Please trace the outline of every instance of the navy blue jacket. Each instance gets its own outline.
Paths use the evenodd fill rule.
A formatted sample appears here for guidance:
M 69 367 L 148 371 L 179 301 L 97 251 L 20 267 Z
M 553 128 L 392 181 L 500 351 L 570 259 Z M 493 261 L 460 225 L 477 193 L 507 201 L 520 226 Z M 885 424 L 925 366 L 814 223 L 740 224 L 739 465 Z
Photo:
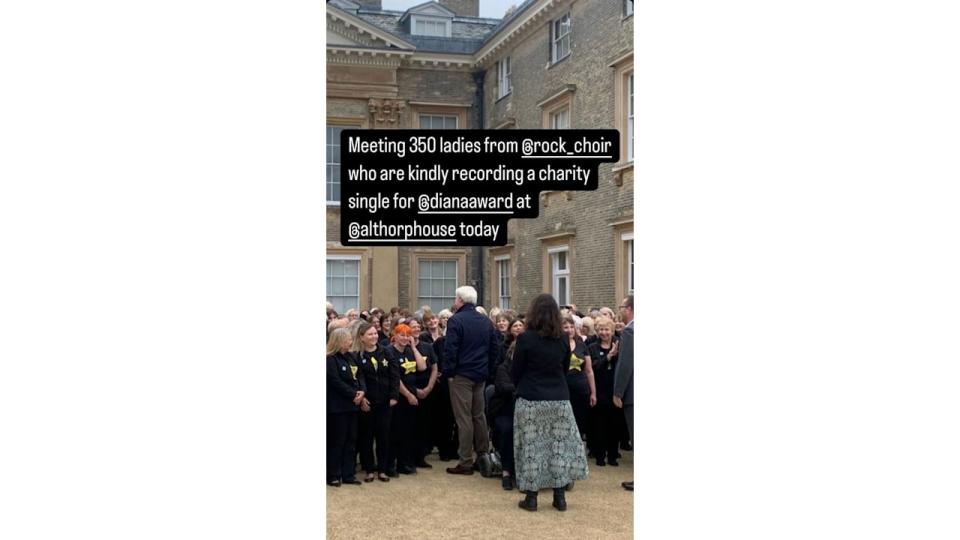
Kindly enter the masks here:
M 444 350 L 442 371 L 445 377 L 464 377 L 476 382 L 486 381 L 491 371 L 490 366 L 495 365 L 500 352 L 500 345 L 497 335 L 499 334 L 489 318 L 477 312 L 474 304 L 465 304 L 448 320 Z

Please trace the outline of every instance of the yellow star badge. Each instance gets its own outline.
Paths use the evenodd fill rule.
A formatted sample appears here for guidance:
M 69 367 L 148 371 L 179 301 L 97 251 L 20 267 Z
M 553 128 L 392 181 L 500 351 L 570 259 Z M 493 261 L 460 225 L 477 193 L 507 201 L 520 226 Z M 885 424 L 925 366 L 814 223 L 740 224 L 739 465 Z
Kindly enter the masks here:
M 570 366 L 569 371 L 582 371 L 582 366 L 584 362 L 584 359 L 578 358 L 575 354 L 571 354 L 570 361 Z
M 404 369 L 404 375 L 416 372 L 416 362 L 413 360 L 406 360 L 399 365 Z

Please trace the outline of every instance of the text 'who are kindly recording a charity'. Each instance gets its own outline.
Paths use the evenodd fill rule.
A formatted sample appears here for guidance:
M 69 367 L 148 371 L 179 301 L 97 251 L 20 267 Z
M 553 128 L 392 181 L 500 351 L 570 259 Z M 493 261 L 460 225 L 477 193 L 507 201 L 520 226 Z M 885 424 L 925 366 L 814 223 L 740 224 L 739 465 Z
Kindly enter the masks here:
M 543 191 L 589 191 L 597 188 L 599 163 L 619 161 L 619 133 L 615 130 L 374 130 L 347 129 L 341 133 L 340 162 L 341 243 L 345 246 L 422 244 L 439 245 L 505 245 L 507 240 L 506 225 L 510 218 L 536 218 L 539 212 L 539 194 Z

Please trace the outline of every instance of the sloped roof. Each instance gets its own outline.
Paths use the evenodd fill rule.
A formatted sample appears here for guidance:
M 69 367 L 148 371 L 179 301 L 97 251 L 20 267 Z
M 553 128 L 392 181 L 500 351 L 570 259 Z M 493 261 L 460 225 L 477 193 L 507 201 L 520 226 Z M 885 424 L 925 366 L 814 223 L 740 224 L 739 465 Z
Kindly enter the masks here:
M 451 18 L 457 15 L 455 12 L 433 0 L 428 1 L 412 7 L 406 10 L 402 15 L 400 19 L 401 21 L 407 18 L 411 14 L 416 14 L 421 12 L 438 11 L 442 12 Z
M 451 38 L 413 35 L 406 31 L 402 22 L 404 15 L 414 9 L 433 3 L 427 2 L 402 12 L 393 10 L 371 9 L 360 6 L 356 12 L 349 11 L 358 18 L 402 40 L 414 44 L 419 51 L 459 54 L 471 54 L 477 51 L 494 30 L 501 25 L 501 20 L 478 17 L 466 17 L 457 15 L 452 18 Z M 328 4 L 347 10 L 341 6 L 350 0 L 327 0 Z

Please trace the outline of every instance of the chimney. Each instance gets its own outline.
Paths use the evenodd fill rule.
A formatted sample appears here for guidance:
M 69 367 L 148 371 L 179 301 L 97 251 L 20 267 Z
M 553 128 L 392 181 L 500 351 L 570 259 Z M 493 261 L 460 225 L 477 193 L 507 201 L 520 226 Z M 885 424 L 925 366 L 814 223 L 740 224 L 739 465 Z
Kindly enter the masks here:
M 382 10 L 382 0 L 352 0 L 357 3 L 360 4 L 361 8 Z
M 443 6 L 455 12 L 458 16 L 479 17 L 479 0 L 436 0 Z

